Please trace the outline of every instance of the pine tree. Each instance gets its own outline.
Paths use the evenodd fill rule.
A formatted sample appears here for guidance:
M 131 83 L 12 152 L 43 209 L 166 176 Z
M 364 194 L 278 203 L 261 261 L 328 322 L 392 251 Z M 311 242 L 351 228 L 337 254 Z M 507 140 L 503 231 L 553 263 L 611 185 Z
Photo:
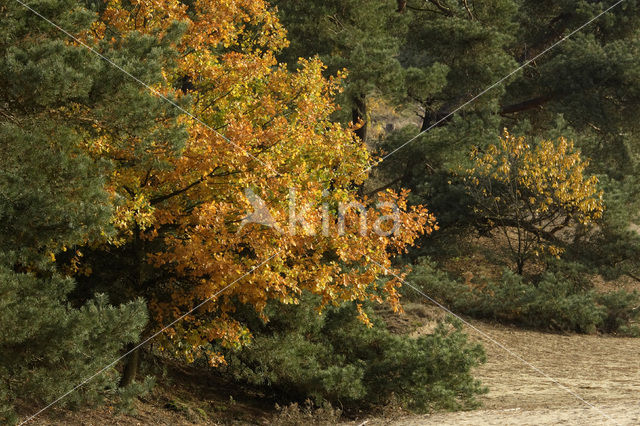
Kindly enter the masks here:
M 334 75 L 339 71 L 346 68 L 349 73 L 345 83 L 345 92 L 342 102 L 343 109 L 352 113 L 347 118 L 356 123 L 362 121 L 362 126 L 355 132 L 361 139 L 366 140 L 368 123 L 368 97 L 374 93 L 392 98 L 400 94 L 404 85 L 402 69 L 398 60 L 398 52 L 406 31 L 406 19 L 387 1 L 382 0 L 368 1 L 354 0 L 342 1 L 315 1 L 276 0 L 272 3 L 278 8 L 279 16 L 288 33 L 290 44 L 280 55 L 280 59 L 292 66 L 296 65 L 299 58 L 317 56 L 327 65 L 327 74 Z
M 114 163 L 92 159 L 86 152 L 86 145 L 96 146 L 103 131 L 122 137 L 139 137 L 142 143 L 156 143 L 163 136 L 178 143 L 182 132 L 179 126 L 164 126 L 164 133 L 150 131 L 174 118 L 166 109 L 163 101 L 152 96 L 110 65 L 16 2 L 4 1 L 0 6 L 0 122 L 0 319 L 0 423 L 15 421 L 13 406 L 18 399 L 35 407 L 50 402 L 116 359 L 125 344 L 136 342 L 147 321 L 146 305 L 142 300 L 131 300 L 117 307 L 109 305 L 106 296 L 71 297 L 75 284 L 72 268 L 61 268 L 55 257 L 79 257 L 76 248 L 90 241 L 104 240 L 113 234 L 111 220 L 117 200 L 105 185 Z M 107 48 L 106 44 L 98 47 L 137 77 L 152 82 L 159 77 L 161 65 L 172 58 L 168 37 L 163 46 L 158 39 L 134 34 Z M 70 0 L 42 0 L 29 4 L 71 34 L 80 34 L 89 30 L 95 19 L 93 12 Z M 93 401 L 118 384 L 119 374 L 112 367 L 59 404 Z

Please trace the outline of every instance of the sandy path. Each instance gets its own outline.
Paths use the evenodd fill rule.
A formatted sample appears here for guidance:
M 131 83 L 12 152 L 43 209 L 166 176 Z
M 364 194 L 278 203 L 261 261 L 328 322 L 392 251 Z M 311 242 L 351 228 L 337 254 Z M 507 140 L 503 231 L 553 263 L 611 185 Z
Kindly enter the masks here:
M 640 425 L 640 405 L 636 404 L 625 404 L 609 405 L 600 407 L 610 418 L 605 418 L 601 413 L 593 409 L 585 408 L 563 408 L 524 410 L 517 409 L 505 410 L 481 410 L 470 412 L 440 414 L 426 417 L 414 417 L 383 423 L 398 425 L 410 426 L 417 425 L 501 425 L 524 425 L 528 426 L 549 425 L 632 425 Z M 366 425 L 381 424 L 375 422 L 371 422 Z
M 481 398 L 484 407 L 473 412 L 443 413 L 427 416 L 412 416 L 392 420 L 372 419 L 366 425 L 383 424 L 414 425 L 423 424 L 468 425 L 497 425 L 512 424 L 523 425 L 564 424 L 568 425 L 609 424 L 640 425 L 640 339 L 577 335 L 561 335 L 522 330 L 498 325 L 491 325 L 474 321 L 474 325 L 576 393 L 597 408 L 590 407 L 497 346 L 479 338 L 475 331 L 466 329 L 472 338 L 481 340 L 487 350 L 487 363 L 476 371 L 476 375 L 491 391 Z

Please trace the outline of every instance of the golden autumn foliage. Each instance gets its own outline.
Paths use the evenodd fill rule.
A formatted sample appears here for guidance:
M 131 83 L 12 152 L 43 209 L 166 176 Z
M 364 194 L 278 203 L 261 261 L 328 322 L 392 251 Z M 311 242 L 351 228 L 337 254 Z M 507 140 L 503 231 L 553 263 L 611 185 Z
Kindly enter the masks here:
M 596 177 L 585 174 L 589 162 L 583 159 L 572 143 L 563 138 L 554 141 L 544 140 L 533 146 L 523 137 L 512 136 L 505 130 L 499 144 L 490 146 L 482 152 L 475 147 L 472 151 L 473 167 L 465 171 L 466 186 L 476 202 L 474 209 L 489 229 L 497 228 L 505 239 L 520 274 L 526 261 L 545 253 L 557 257 L 562 251 L 562 242 L 570 235 L 592 224 L 603 215 L 604 206 Z
M 283 29 L 265 2 L 258 0 L 195 0 L 188 6 L 178 0 L 110 0 L 99 21 L 82 39 L 88 43 L 116 43 L 130 31 L 164 37 L 178 21 L 186 25 L 186 31 L 175 47 L 180 54 L 174 65 L 163 70 L 164 83 L 153 88 L 190 111 L 179 118 L 188 133 L 184 146 L 177 149 L 158 140 L 143 145 L 137 137 L 123 138 L 105 134 L 85 147 L 96 158 L 109 159 L 117 165 L 107 184 L 118 206 L 113 221 L 119 233 L 103 244 L 111 250 L 130 246 L 140 264 L 131 296 L 146 296 L 156 328 L 167 323 L 256 268 L 257 269 L 169 330 L 159 346 L 189 360 L 205 355 L 212 364 L 223 361 L 209 348 L 212 341 L 234 346 L 250 336 L 250 330 L 230 317 L 238 303 L 249 305 L 261 313 L 270 299 L 294 304 L 304 289 L 321 296 L 323 304 L 354 300 L 388 300 L 397 309 L 399 279 L 383 282 L 376 279 L 384 267 L 392 270 L 390 258 L 436 227 L 434 218 L 425 208 L 406 207 L 406 193 L 387 192 L 375 200 L 358 200 L 369 207 L 365 214 L 368 225 L 377 222 L 385 229 L 384 215 L 396 214 L 398 230 L 391 234 L 354 231 L 361 218 L 358 209 L 346 209 L 342 224 L 337 215 L 338 205 L 356 201 L 355 188 L 367 176 L 360 172 L 372 163 L 364 144 L 353 136 L 352 130 L 329 120 L 336 108 L 332 99 L 340 89 L 340 75 L 328 80 L 322 74 L 324 67 L 318 60 L 300 60 L 298 71 L 292 72 L 276 62 L 275 53 L 287 44 Z M 263 199 L 282 231 L 256 224 L 239 227 L 252 208 L 243 191 L 248 187 Z M 291 214 L 307 222 L 286 226 Z M 295 191 L 296 212 L 289 204 Z M 113 37 L 111 28 L 116 28 L 121 36 Z

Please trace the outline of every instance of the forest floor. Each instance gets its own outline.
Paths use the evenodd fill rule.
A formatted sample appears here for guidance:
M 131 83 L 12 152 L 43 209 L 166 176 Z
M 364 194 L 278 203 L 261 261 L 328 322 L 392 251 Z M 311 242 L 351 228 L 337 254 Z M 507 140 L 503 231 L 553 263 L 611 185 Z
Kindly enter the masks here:
M 487 363 L 477 369 L 475 374 L 489 389 L 489 393 L 480 397 L 482 407 L 474 411 L 420 415 L 407 415 L 398 410 L 386 410 L 380 415 L 365 415 L 344 424 L 353 425 L 380 425 L 384 424 L 413 425 L 431 424 L 466 425 L 625 424 L 640 424 L 640 339 L 594 335 L 556 334 L 533 331 L 472 320 L 473 325 L 552 378 L 548 378 L 502 348 L 480 337 L 476 331 L 466 327 L 470 337 L 482 342 L 487 352 Z M 70 412 L 65 410 L 51 409 L 30 424 L 104 425 L 269 424 L 279 423 L 274 402 L 255 395 L 251 397 L 215 379 L 187 370 L 182 370 L 182 379 L 159 384 L 151 396 L 136 403 L 137 413 L 132 415 L 118 413 L 114 406 Z M 407 307 L 407 315 L 397 319 L 406 325 L 411 324 L 415 334 L 428 333 L 433 329 L 433 320 L 442 315 L 434 308 L 415 305 Z M 584 401 L 562 388 L 558 383 L 570 389 Z

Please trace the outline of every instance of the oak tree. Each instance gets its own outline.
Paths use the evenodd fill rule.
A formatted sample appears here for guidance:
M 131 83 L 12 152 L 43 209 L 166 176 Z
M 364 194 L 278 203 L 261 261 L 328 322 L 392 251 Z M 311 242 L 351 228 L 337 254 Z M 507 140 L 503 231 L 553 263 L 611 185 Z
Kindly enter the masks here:
M 585 173 L 589 162 L 583 159 L 572 143 L 561 137 L 556 141 L 543 140 L 533 146 L 525 138 L 512 136 L 505 130 L 499 144 L 491 145 L 484 150 L 474 149 L 471 154 L 473 159 L 473 167 L 465 171 L 465 182 L 475 202 L 473 206 L 485 231 L 497 230 L 506 241 L 510 256 L 514 262 L 518 273 L 522 274 L 527 261 L 545 254 L 556 256 L 562 252 L 562 246 L 582 227 L 588 227 L 603 216 L 602 192 L 598 188 L 598 179 Z
M 82 35 L 86 43 L 113 48 L 137 34 L 168 42 L 179 52 L 174 61 L 159 68 L 163 78 L 155 82 L 152 91 L 182 107 L 174 109 L 187 134 L 183 140 L 173 122 L 156 115 L 153 131 L 145 134 L 101 131 L 100 123 L 96 125 L 98 136 L 83 147 L 96 160 L 116 164 L 106 183 L 115 207 L 113 223 L 117 233 L 91 244 L 80 269 L 90 275 L 83 280 L 86 289 L 102 288 L 126 301 L 143 295 L 148 302 L 152 318 L 148 334 L 206 300 L 213 299 L 172 327 L 157 342 L 157 347 L 189 361 L 205 356 L 213 366 L 223 360 L 210 344 L 214 340 L 233 347 L 249 339 L 250 330 L 230 316 L 238 304 L 247 305 L 261 313 L 269 299 L 295 304 L 303 288 L 321 296 L 321 305 L 356 300 L 389 300 L 397 309 L 399 280 L 382 283 L 376 279 L 383 268 L 392 268 L 391 256 L 409 246 L 419 234 L 433 231 L 436 219 L 422 207 L 406 207 L 406 192 L 389 192 L 374 200 L 359 200 L 370 207 L 365 214 L 369 225 L 397 213 L 399 232 L 338 232 L 342 222 L 338 216 L 339 206 L 357 201 L 356 187 L 367 175 L 361 172 L 372 162 L 364 144 L 352 137 L 352 130 L 330 120 L 341 76 L 325 78 L 320 60 L 302 60 L 295 72 L 277 63 L 276 53 L 287 44 L 284 32 L 272 10 L 263 1 L 197 1 L 187 4 L 175 0 L 110 2 L 93 28 Z M 260 197 L 285 232 L 255 224 L 240 226 L 252 208 L 244 193 L 247 187 Z M 360 222 L 359 209 L 346 209 L 344 223 L 347 228 Z M 289 206 L 290 192 L 295 192 L 297 209 L 293 212 Z M 291 214 L 298 219 L 293 227 L 284 226 Z M 127 369 L 126 383 L 136 375 L 134 367 Z M 187 29 L 181 38 L 174 37 L 175 27 Z M 322 233 L 324 215 L 329 231 Z M 379 225 L 388 231 L 387 221 Z

